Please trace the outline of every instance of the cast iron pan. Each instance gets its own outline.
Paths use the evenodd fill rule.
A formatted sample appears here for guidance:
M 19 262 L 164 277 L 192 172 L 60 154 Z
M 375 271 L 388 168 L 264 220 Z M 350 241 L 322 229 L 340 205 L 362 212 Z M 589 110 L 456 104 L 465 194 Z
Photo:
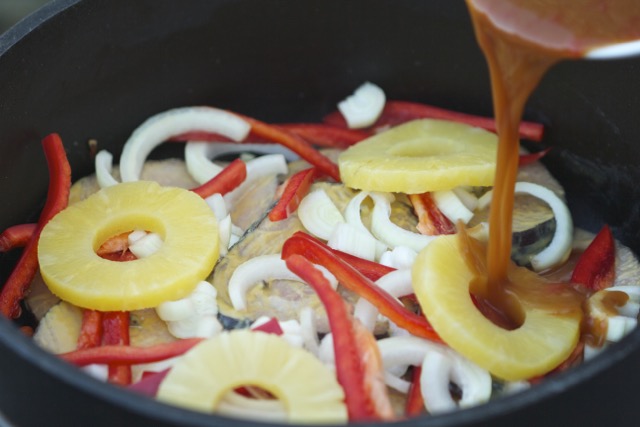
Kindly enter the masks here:
M 257 0 L 135 0 L 55 0 L 0 37 L 0 191 L 3 207 L 0 211 L 0 229 L 35 218 L 46 193 L 47 172 L 39 141 L 49 132 L 59 132 L 63 138 L 76 179 L 93 171 L 86 140 L 96 138 L 101 146 L 116 154 L 132 130 L 148 116 L 172 107 L 205 104 L 231 109 L 268 121 L 317 121 L 363 81 L 373 81 L 385 89 L 389 98 L 422 101 L 466 112 L 492 115 L 486 66 L 475 42 L 463 1 L 387 0 L 307 0 L 303 1 Z M 554 68 L 528 103 L 527 118 L 544 122 L 548 128 L 544 145 L 554 147 L 545 163 L 565 186 L 576 225 L 596 232 L 605 222 L 613 228 L 616 237 L 636 251 L 640 251 L 640 174 L 639 59 L 607 63 L 568 62 Z M 167 426 L 256 425 L 252 423 L 193 413 L 166 406 L 95 381 L 37 348 L 8 321 L 0 318 L 0 409 L 19 426 Z M 637 389 L 640 382 L 640 329 L 595 360 L 520 394 L 480 407 L 443 416 L 398 422 L 407 426 L 476 426 L 637 425 Z M 5 279 L 16 254 L 2 257 L 0 279 Z M 156 156 L 173 154 L 161 149 Z

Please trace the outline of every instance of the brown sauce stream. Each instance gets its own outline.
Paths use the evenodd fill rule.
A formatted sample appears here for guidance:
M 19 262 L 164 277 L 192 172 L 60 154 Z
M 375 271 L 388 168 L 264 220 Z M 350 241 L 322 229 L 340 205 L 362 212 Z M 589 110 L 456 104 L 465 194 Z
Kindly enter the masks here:
M 512 235 L 512 217 L 519 151 L 518 129 L 526 101 L 550 67 L 562 59 L 581 58 L 591 49 L 619 42 L 640 39 L 640 0 L 575 0 L 568 2 L 557 0 L 467 0 L 477 39 L 489 66 L 495 115 L 499 140 L 495 180 L 489 221 L 490 225 L 489 240 L 486 257 L 480 264 L 486 263 L 486 271 L 480 271 L 485 267 L 476 267 L 480 276 L 487 280 L 476 280 L 472 285 L 471 291 L 475 296 L 484 300 L 478 304 L 504 320 L 513 327 L 521 323 L 519 304 L 514 298 L 536 304 L 551 305 L 558 312 L 575 313 L 575 307 L 580 307 L 587 295 L 567 285 L 559 284 L 551 287 L 533 273 L 514 272 L 510 262 Z M 544 287 L 536 285 L 545 283 Z

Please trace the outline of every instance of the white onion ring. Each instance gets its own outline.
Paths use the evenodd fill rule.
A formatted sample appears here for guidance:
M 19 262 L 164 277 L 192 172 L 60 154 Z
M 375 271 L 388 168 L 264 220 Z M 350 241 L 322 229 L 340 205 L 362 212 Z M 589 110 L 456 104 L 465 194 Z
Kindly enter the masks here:
M 357 88 L 353 94 L 342 101 L 338 104 L 338 108 L 345 119 L 349 128 L 362 128 L 374 124 L 382 112 L 386 101 L 386 97 L 384 91 L 374 83 L 366 82 Z
M 408 295 L 413 293 L 411 274 L 411 270 L 395 270 L 383 276 L 375 282 L 379 287 L 392 296 L 396 298 Z M 360 320 L 364 327 L 370 331 L 374 330 L 376 321 L 378 316 L 378 311 L 376 307 L 364 298 L 360 298 L 355 306 L 354 313 L 354 317 Z
M 327 194 L 323 189 L 318 189 L 311 192 L 304 197 L 299 204 L 297 213 L 300 220 L 307 231 L 316 236 L 324 240 L 329 240 L 333 231 L 337 224 L 346 222 L 341 213 Z
M 552 191 L 541 185 L 528 182 L 517 182 L 515 185 L 515 193 L 527 193 L 542 200 L 552 209 L 556 223 L 555 233 L 549 245 L 531 259 L 531 265 L 535 271 L 542 271 L 552 267 L 565 261 L 568 257 L 572 249 L 573 233 L 573 223 L 570 211 L 563 200 Z M 479 208 L 482 209 L 490 203 L 492 198 L 492 191 L 489 191 L 480 198 L 479 203 Z
M 439 344 L 413 336 L 399 336 L 379 340 L 378 345 L 385 370 L 389 370 L 392 366 L 407 365 L 422 366 L 422 375 L 421 379 L 423 396 L 427 410 L 431 413 L 443 412 L 456 408 L 451 406 L 452 400 L 449 395 L 449 380 L 455 383 L 462 389 L 463 397 L 455 406 L 467 407 L 486 402 L 490 398 L 492 381 L 490 374 L 451 349 Z
M 231 211 L 237 200 L 241 199 L 243 195 L 255 185 L 256 181 L 268 176 L 275 176 L 281 174 L 286 174 L 288 170 L 287 164 L 285 158 L 282 154 L 271 154 L 258 157 L 246 162 L 247 175 L 245 180 L 236 188 L 223 196 L 226 203 Z
M 352 198 L 345 209 L 344 216 L 346 222 L 366 234 L 367 234 L 376 241 L 376 259 L 379 259 L 382 254 L 387 250 L 387 245 L 376 238 L 362 222 L 361 213 L 361 205 L 364 200 L 369 197 L 369 193 L 365 191 L 362 191 Z
M 435 237 L 412 232 L 399 227 L 390 220 L 391 210 L 391 202 L 388 194 L 378 193 L 371 193 L 370 196 L 374 201 L 374 207 L 372 215 L 371 227 L 373 235 L 384 243 L 393 248 L 397 246 L 406 246 L 418 252 L 428 245 Z
M 201 131 L 220 134 L 235 141 L 241 141 L 246 138 L 252 126 L 241 118 L 229 112 L 211 107 L 184 107 L 169 110 L 150 117 L 135 130 L 125 144 L 121 155 L 120 164 L 121 178 L 123 182 L 138 180 L 144 163 L 150 152 L 161 143 L 174 136 L 193 131 Z
M 288 269 L 285 261 L 281 259 L 280 254 L 274 254 L 270 255 L 264 255 L 255 257 L 243 263 L 236 268 L 229 280 L 228 289 L 230 299 L 235 310 L 242 310 L 246 309 L 246 293 L 252 288 L 262 281 L 278 279 L 281 280 L 290 280 L 304 282 L 301 278 Z M 337 286 L 337 279 L 325 268 L 321 266 L 316 266 L 330 282 L 331 286 L 335 289 Z
M 202 184 L 208 181 L 223 169 L 211 160 L 227 154 L 239 154 L 249 152 L 253 152 L 263 154 L 282 154 L 288 162 L 293 161 L 299 158 L 299 156 L 280 144 L 244 143 L 243 144 L 222 142 L 204 142 L 190 141 L 185 146 L 185 161 L 188 172 L 196 181 Z
M 112 175 L 112 169 L 113 155 L 106 150 L 101 150 L 96 154 L 94 162 L 95 166 L 96 176 L 97 181 L 100 188 L 104 188 L 118 184 L 118 182 Z

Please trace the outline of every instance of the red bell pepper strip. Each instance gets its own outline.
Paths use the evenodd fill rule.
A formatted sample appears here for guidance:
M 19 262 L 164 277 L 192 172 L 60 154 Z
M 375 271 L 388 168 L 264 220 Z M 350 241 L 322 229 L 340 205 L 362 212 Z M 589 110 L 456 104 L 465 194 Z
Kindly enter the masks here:
M 314 181 L 318 175 L 315 166 L 298 172 L 288 179 L 284 186 L 284 190 L 279 200 L 272 210 L 268 214 L 269 219 L 274 222 L 286 219 L 297 209 L 300 202 L 308 193 Z
M 366 386 L 366 374 L 363 358 L 353 326 L 353 319 L 348 310 L 346 303 L 338 293 L 332 289 L 328 281 L 319 270 L 315 268 L 311 262 L 301 255 L 293 254 L 286 258 L 287 267 L 315 289 L 326 310 L 331 330 L 333 334 L 333 343 L 335 355 L 337 379 L 345 391 L 345 399 L 350 421 L 371 421 L 384 419 L 384 414 L 379 413 L 375 400 Z
M 422 371 L 421 366 L 414 366 L 413 368 L 411 384 L 407 395 L 407 399 L 405 405 L 405 415 L 408 417 L 415 417 L 421 415 L 425 411 L 424 401 L 421 390 L 421 381 L 420 377 Z
M 273 317 L 266 322 L 255 327 L 252 327 L 250 330 L 263 332 L 276 335 L 283 335 L 284 333 L 277 318 Z
M 321 241 L 308 234 L 301 231 L 297 231 L 291 236 L 320 246 L 326 250 L 331 252 L 372 281 L 376 281 L 381 277 L 397 269 L 389 267 L 382 264 L 364 259 L 332 248 Z
M 368 131 L 349 129 L 342 127 L 334 126 L 322 123 L 289 123 L 285 124 L 272 124 L 297 135 L 310 143 L 321 147 L 336 148 L 345 148 L 354 144 L 372 135 L 372 133 Z M 173 136 L 168 140 L 176 142 L 190 141 L 209 142 L 236 142 L 225 136 L 210 132 L 196 131 L 192 131 Z M 274 142 L 258 135 L 254 132 L 250 132 L 245 140 L 258 143 L 272 143 Z
M 296 134 L 306 140 L 310 143 L 318 146 L 325 147 L 346 148 L 358 142 L 371 136 L 371 132 L 360 130 L 349 129 L 320 123 L 290 123 L 288 124 L 279 124 L 278 126 Z
M 297 134 L 283 127 L 276 125 L 271 125 L 253 118 L 234 113 L 246 121 L 251 125 L 251 131 L 246 140 L 255 142 L 255 141 L 271 143 L 277 143 L 289 149 L 297 154 L 302 158 L 339 183 L 340 181 L 339 171 L 337 165 L 328 158 L 318 151 L 306 140 Z M 223 141 L 229 141 L 229 139 L 213 133 L 209 133 L 198 131 L 193 131 L 171 137 L 170 140 L 177 141 L 193 140 L 214 142 Z
M 580 284 L 592 290 L 597 291 L 612 286 L 615 278 L 615 243 L 610 229 L 606 224 L 596 236 L 584 252 L 580 256 L 572 274 L 571 281 L 573 283 Z
M 528 165 L 537 161 L 546 156 L 551 149 L 551 147 L 549 147 L 545 149 L 535 153 L 527 154 L 521 154 L 519 157 L 519 167 L 522 167 Z
M 89 348 L 97 347 L 102 344 L 103 334 L 103 313 L 97 310 L 83 309 L 83 315 L 82 324 L 77 343 L 77 349 L 79 350 Z
M 70 352 L 61 354 L 60 357 L 68 362 L 80 367 L 92 364 L 117 364 L 128 365 L 148 363 L 160 361 L 175 357 L 183 354 L 202 341 L 202 338 L 191 338 L 145 347 L 138 347 L 114 345 L 107 345 L 81 350 L 77 350 Z
M 156 397 L 160 385 L 170 371 L 170 367 L 160 372 L 144 373 L 141 380 L 128 386 L 128 389 L 149 397 Z
M 237 142 L 226 136 L 220 134 L 209 132 L 203 131 L 199 131 L 195 130 L 179 134 L 180 135 L 175 135 L 169 138 L 168 142 L 183 142 L 187 141 L 210 142 L 214 143 L 217 142 L 232 142 L 237 143 Z
M 37 247 L 39 237 L 42 229 L 50 219 L 67 206 L 71 182 L 71 169 L 60 137 L 56 134 L 51 134 L 43 139 L 42 143 L 49 170 L 49 182 L 47 199 L 41 214 L 35 231 L 25 247 L 21 256 L 1 291 L 0 296 L 0 312 L 11 319 L 20 316 L 21 309 L 19 304 L 23 297 L 38 268 Z
M 249 117 L 237 115 L 250 123 L 252 133 L 261 138 L 264 138 L 270 141 L 278 143 L 288 148 L 315 167 L 321 172 L 332 178 L 337 182 L 341 182 L 338 167 L 335 163 L 318 151 L 304 139 L 294 133 L 275 125 L 271 125 Z
M 372 127 L 373 129 L 388 126 L 393 126 L 416 119 L 427 118 L 448 120 L 466 124 L 477 127 L 483 128 L 496 133 L 495 119 L 457 112 L 425 104 L 414 102 L 388 100 L 381 115 Z M 520 125 L 520 134 L 521 138 L 539 142 L 542 138 L 544 130 L 544 126 L 538 123 L 522 121 Z M 331 125 L 341 127 L 347 127 L 346 121 L 338 110 L 324 117 L 324 122 Z
M 392 296 L 329 250 L 311 240 L 299 237 L 295 234 L 284 243 L 282 251 L 282 259 L 286 259 L 295 254 L 301 255 L 313 263 L 321 265 L 328 269 L 337 279 L 341 285 L 362 297 L 376 307 L 381 314 L 389 318 L 392 322 L 416 336 L 436 342 L 442 343 L 442 341 L 424 316 L 416 314 L 408 310 Z
M 246 179 L 247 171 L 245 163 L 240 159 L 235 159 L 221 171 L 218 174 L 202 185 L 191 190 L 203 198 L 206 198 L 216 193 L 224 195 L 236 188 Z
M 31 223 L 21 224 L 9 227 L 0 234 L 0 252 L 7 252 L 13 249 L 26 246 L 33 235 L 36 232 L 37 224 Z
M 103 315 L 103 337 L 102 344 L 107 346 L 111 345 L 122 346 L 127 346 L 130 344 L 129 329 L 129 312 L 105 312 Z M 108 381 L 113 384 L 128 385 L 131 383 L 131 367 L 127 365 L 116 363 L 109 363 L 108 368 Z
M 418 231 L 424 235 L 432 235 L 455 234 L 456 230 L 454 225 L 439 209 L 430 193 L 424 193 L 420 194 L 413 194 L 409 195 L 409 199 L 419 220 L 417 227 Z

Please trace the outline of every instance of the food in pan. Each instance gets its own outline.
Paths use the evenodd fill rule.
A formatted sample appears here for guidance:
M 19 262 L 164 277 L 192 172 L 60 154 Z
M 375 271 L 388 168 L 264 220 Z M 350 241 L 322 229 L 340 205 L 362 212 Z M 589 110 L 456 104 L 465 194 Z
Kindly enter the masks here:
M 25 245 L 24 257 L 0 295 L 0 307 L 8 317 L 20 313 L 20 299 L 36 319 L 35 342 L 100 379 L 197 411 L 280 422 L 348 422 L 442 413 L 481 404 L 528 387 L 587 358 L 635 328 L 640 300 L 639 265 L 631 251 L 615 241 L 606 226 L 596 236 L 573 227 L 562 188 L 538 160 L 548 151 L 521 152 L 516 189 L 510 273 L 520 284 L 535 281 L 535 291 L 524 285 L 514 291 L 532 298 L 522 306 L 522 324 L 515 324 L 459 283 L 473 282 L 483 264 L 471 262 L 485 256 L 497 141 L 492 121 L 413 103 L 381 99 L 382 90 L 369 82 L 353 95 L 375 99 L 353 119 L 361 128 L 348 128 L 353 111 L 344 105 L 321 123 L 274 125 L 211 107 L 180 108 L 161 113 L 144 122 L 126 143 L 117 168 L 112 168 L 112 153 L 98 152 L 95 175 L 78 179 L 72 186 L 60 139 L 54 134 L 43 141 L 52 176 L 48 203 L 38 224 L 12 227 L 1 236 L 4 250 Z M 153 148 L 164 141 L 186 142 L 184 159 L 148 160 Z M 541 140 L 541 125 L 522 123 L 523 139 Z M 16 284 L 37 267 L 39 271 L 27 289 Z

